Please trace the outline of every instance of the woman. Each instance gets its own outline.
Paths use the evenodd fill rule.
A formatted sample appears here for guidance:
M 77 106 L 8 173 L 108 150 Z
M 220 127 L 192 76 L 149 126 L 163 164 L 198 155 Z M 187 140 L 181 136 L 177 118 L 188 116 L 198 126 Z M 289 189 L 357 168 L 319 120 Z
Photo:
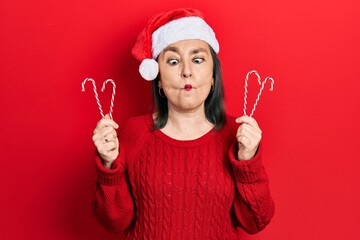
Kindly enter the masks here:
M 125 124 L 117 138 L 118 125 L 107 116 L 99 122 L 94 132 L 93 140 L 97 148 L 96 162 L 98 177 L 98 185 L 93 206 L 95 216 L 104 227 L 113 232 L 122 232 L 125 239 L 238 239 L 238 229 L 241 228 L 252 234 L 262 230 L 270 221 L 274 212 L 274 204 L 269 192 L 268 179 L 261 162 L 261 131 L 255 119 L 245 116 L 236 119 L 225 115 L 223 103 L 223 91 L 219 61 L 217 56 L 219 46 L 214 33 L 203 19 L 201 13 L 194 9 L 179 9 L 154 16 L 139 36 L 132 52 L 141 63 L 139 70 L 144 79 L 153 80 L 153 93 L 155 105 L 155 113 L 131 119 Z

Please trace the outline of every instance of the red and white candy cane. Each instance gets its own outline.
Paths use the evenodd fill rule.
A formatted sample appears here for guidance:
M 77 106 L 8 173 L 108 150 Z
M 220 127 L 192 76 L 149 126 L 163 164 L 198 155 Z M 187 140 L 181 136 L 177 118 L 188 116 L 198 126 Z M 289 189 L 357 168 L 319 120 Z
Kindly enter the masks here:
M 85 90 L 85 86 L 86 82 L 90 81 L 93 85 L 93 89 L 95 96 L 96 101 L 100 112 L 101 116 L 104 117 L 104 115 L 101 104 L 99 99 L 95 82 L 92 78 L 86 78 L 82 83 L 82 89 L 83 93 Z M 109 114 L 109 115 L 112 120 L 112 115 L 113 109 L 115 92 L 116 86 L 115 82 L 111 79 L 107 79 L 103 84 L 101 91 L 104 92 L 105 88 L 105 85 L 109 82 L 111 82 L 113 86 L 113 90 L 111 100 Z
M 261 85 L 260 89 L 255 102 L 252 110 L 249 116 L 252 117 L 255 111 L 257 105 L 260 99 L 262 92 L 267 81 L 270 80 L 271 82 L 270 91 L 273 91 L 274 79 L 270 77 L 266 77 L 264 81 L 262 83 L 260 76 L 257 71 L 253 70 L 252 70 L 248 72 L 246 76 L 244 88 L 244 106 L 243 108 L 244 116 L 247 116 L 246 109 L 247 111 L 247 97 L 248 89 L 247 91 L 248 85 L 248 81 L 251 74 L 255 74 L 257 78 L 259 85 Z
M 87 81 L 91 81 L 93 85 L 93 89 L 95 96 L 96 101 L 101 115 L 103 118 L 104 116 L 101 104 L 99 99 L 98 96 L 97 90 L 95 82 L 92 78 L 86 78 L 82 83 L 82 91 L 85 92 L 85 85 Z
M 109 80 L 106 80 L 103 84 L 101 91 L 104 92 L 106 84 L 109 82 L 111 82 L 113 86 L 113 90 L 111 98 L 110 107 L 109 113 L 110 119 L 113 119 L 112 115 L 114 103 L 114 99 L 116 92 L 116 86 L 115 82 L 111 79 L 107 79 Z

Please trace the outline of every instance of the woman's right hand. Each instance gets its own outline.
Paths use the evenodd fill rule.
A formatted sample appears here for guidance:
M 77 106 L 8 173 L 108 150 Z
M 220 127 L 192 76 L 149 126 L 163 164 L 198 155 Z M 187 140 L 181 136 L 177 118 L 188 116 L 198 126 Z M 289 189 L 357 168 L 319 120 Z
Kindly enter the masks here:
M 96 147 L 98 152 L 103 160 L 103 163 L 105 167 L 110 169 L 113 161 L 118 157 L 119 153 L 119 142 L 117 137 L 117 133 L 115 129 L 118 129 L 119 125 L 111 119 L 107 113 L 104 118 L 99 121 L 94 131 L 94 134 L 92 138 Z

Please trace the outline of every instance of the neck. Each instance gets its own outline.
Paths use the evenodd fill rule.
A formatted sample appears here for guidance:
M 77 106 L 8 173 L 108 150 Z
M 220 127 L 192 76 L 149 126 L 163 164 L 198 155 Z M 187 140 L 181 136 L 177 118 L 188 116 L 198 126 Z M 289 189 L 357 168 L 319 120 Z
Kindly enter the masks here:
M 182 140 L 189 140 L 198 138 L 205 134 L 213 128 L 213 124 L 209 122 L 206 118 L 205 113 L 205 109 L 201 108 L 191 111 L 184 112 L 169 108 L 168 120 L 165 126 L 162 131 L 169 136 L 175 139 Z

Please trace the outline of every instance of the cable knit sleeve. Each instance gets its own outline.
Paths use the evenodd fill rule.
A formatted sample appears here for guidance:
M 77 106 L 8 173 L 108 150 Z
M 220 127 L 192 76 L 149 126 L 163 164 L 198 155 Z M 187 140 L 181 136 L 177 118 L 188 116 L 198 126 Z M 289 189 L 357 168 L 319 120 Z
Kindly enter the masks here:
M 247 233 L 254 234 L 262 230 L 270 221 L 274 214 L 274 203 L 271 197 L 269 187 L 269 180 L 261 161 L 262 151 L 261 143 L 257 153 L 253 159 L 240 161 L 236 159 L 237 147 L 236 143 L 232 145 L 229 154 L 230 160 L 233 170 L 236 186 L 235 198 L 233 208 L 233 215 L 235 223 L 243 228 Z
M 113 162 L 111 170 L 106 168 L 102 165 L 102 160 L 97 153 L 95 157 L 96 170 L 98 178 L 97 183 L 97 187 L 93 203 L 93 212 L 95 217 L 102 226 L 109 231 L 115 233 L 123 231 L 131 224 L 134 214 L 134 208 L 132 198 L 129 189 L 129 187 L 125 169 L 124 150 L 120 145 L 120 156 Z

